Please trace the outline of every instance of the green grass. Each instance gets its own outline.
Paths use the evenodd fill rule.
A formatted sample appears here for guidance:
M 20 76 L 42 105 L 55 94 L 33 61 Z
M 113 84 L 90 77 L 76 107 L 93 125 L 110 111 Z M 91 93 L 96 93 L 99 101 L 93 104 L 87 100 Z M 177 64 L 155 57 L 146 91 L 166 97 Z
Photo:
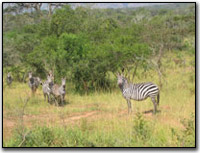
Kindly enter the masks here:
M 175 56 L 172 53 L 167 55 L 163 60 L 163 66 L 165 70 L 165 81 L 161 90 L 159 111 L 156 115 L 152 115 L 151 110 L 153 109 L 153 105 L 150 99 L 140 102 L 132 101 L 133 114 L 127 115 L 127 105 L 118 88 L 110 92 L 95 92 L 88 95 L 80 95 L 75 93 L 70 90 L 69 86 L 66 86 L 67 93 L 65 100 L 69 103 L 62 107 L 57 107 L 44 101 L 41 86 L 33 98 L 27 84 L 14 82 L 11 88 L 5 87 L 3 90 L 3 133 L 3 147 L 17 147 L 23 140 L 23 133 L 29 132 L 21 146 L 28 147 L 194 147 L 195 143 L 195 128 L 194 124 L 195 104 L 195 82 L 191 80 L 191 76 L 195 75 L 189 64 L 192 58 L 182 53 L 186 60 L 186 66 L 184 67 L 175 65 L 171 59 Z M 149 70 L 146 76 L 139 70 L 134 82 L 142 82 L 151 81 L 158 84 L 158 77 L 155 71 Z M 19 115 L 24 105 L 24 100 L 28 97 L 30 97 L 24 112 L 23 123 Z

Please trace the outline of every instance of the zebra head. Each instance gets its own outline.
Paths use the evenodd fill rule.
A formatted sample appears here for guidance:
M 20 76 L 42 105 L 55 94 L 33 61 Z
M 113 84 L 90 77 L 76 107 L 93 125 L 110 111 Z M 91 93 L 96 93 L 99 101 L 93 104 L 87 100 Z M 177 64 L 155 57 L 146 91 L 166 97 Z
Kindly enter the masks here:
M 49 74 L 47 77 L 47 82 L 50 83 L 52 82 L 52 78 Z
M 47 78 L 47 82 L 50 88 L 53 86 L 53 80 L 52 76 L 48 75 Z
M 67 78 L 62 78 L 62 84 L 61 84 L 65 89 L 66 79 Z
M 42 85 L 43 84 L 41 79 L 38 77 L 36 78 L 39 84 Z
M 11 73 L 10 71 L 7 75 L 7 77 L 11 77 Z
M 121 86 L 126 82 L 126 80 L 123 76 L 118 73 L 117 76 L 117 83 L 120 87 Z
M 54 79 L 54 76 L 52 70 L 50 70 L 48 74 L 47 80 L 48 78 L 49 76 L 53 82 Z
M 32 72 L 30 72 L 28 73 L 29 79 L 32 78 Z

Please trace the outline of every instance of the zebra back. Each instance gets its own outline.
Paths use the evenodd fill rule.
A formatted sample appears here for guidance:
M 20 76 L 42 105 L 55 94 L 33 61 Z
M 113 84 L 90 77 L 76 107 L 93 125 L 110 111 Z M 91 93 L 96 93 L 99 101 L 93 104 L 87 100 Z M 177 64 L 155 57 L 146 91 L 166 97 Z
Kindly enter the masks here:
M 144 100 L 149 97 L 153 98 L 158 95 L 159 91 L 159 90 L 158 86 L 151 82 L 147 82 L 134 84 L 132 83 L 128 83 L 128 80 L 124 77 L 122 75 L 118 75 L 118 84 L 120 88 L 125 99 L 133 99 L 139 101 Z

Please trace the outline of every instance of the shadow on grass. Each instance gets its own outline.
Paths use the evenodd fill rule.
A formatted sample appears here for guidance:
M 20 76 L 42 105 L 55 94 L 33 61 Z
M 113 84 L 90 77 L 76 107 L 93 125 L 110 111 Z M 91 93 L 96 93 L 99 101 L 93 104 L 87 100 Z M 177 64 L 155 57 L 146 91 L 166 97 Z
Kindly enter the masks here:
M 151 110 L 144 111 L 141 113 L 146 114 L 152 113 L 153 115 L 153 109 L 149 109 Z M 159 113 L 161 113 L 161 110 L 157 110 L 156 114 Z
M 58 106 L 63 107 L 67 105 L 71 103 L 70 102 L 65 100 L 64 99 L 63 105 L 61 104 Z
M 63 107 L 69 104 L 70 104 L 70 102 L 65 100 L 63 101 L 63 105 L 60 101 L 57 106 L 57 104 L 56 104 L 55 100 L 51 100 L 49 103 L 49 104 L 54 105 L 59 107 Z

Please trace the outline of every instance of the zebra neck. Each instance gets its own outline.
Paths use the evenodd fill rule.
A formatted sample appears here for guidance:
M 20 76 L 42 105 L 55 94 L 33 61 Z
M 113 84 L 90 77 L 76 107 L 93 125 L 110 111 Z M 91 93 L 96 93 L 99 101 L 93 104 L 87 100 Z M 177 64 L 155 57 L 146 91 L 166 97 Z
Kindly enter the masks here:
M 65 85 L 61 85 L 60 88 L 61 90 L 65 91 Z
M 65 91 L 65 85 L 62 85 L 63 90 Z
M 123 93 L 124 88 L 125 89 L 128 88 L 128 84 L 129 83 L 125 82 L 121 85 L 119 85 L 120 88 Z

